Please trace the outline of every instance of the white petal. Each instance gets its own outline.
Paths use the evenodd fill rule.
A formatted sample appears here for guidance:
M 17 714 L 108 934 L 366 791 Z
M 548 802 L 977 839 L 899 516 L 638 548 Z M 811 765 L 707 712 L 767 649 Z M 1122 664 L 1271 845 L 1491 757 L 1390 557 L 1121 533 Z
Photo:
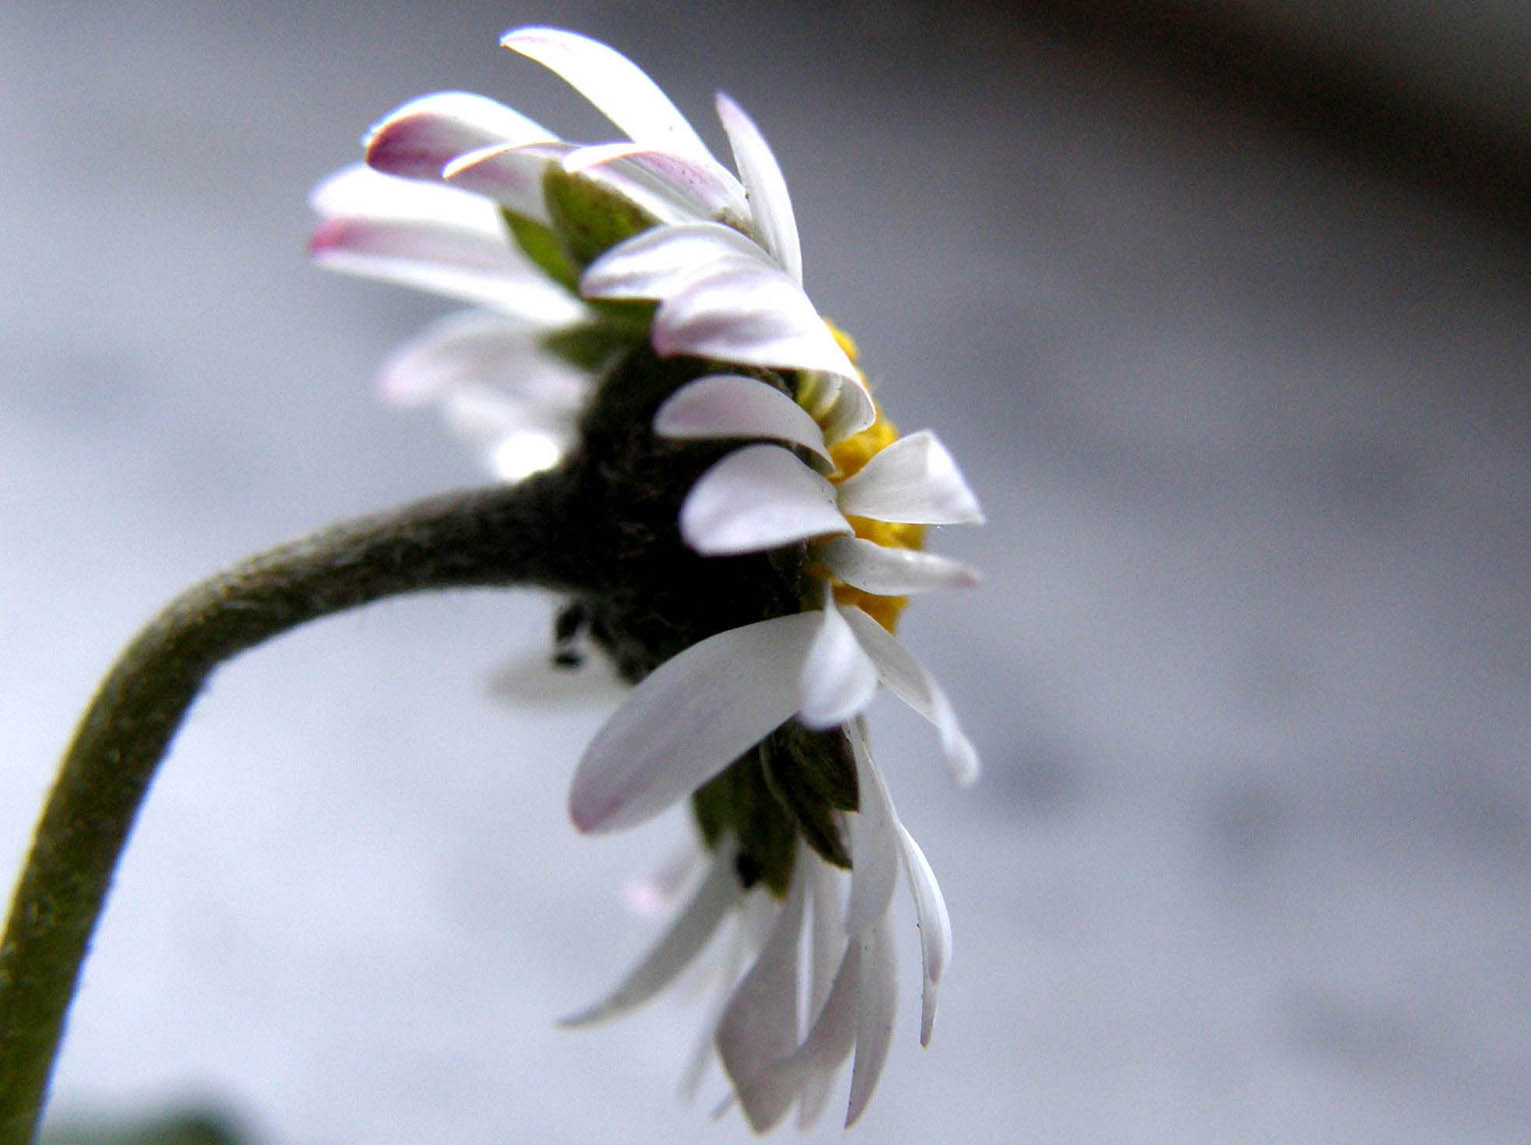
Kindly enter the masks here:
M 570 798 L 571 817 L 584 832 L 609 831 L 638 824 L 687 795 L 725 768 L 797 711 L 798 700 L 797 674 L 821 620 L 817 613 L 796 613 L 725 631 L 701 641 L 667 661 L 643 680 L 596 735 L 575 771 Z
M 621 160 L 626 168 L 645 172 L 668 190 L 674 199 L 688 208 L 686 213 L 696 220 L 725 220 L 742 225 L 749 221 L 749 206 L 743 186 L 728 170 L 709 157 L 707 162 L 700 163 L 670 151 L 657 150 L 635 143 L 616 142 L 579 147 L 562 159 L 563 169 L 571 173 L 580 173 Z
M 818 418 L 823 427 L 826 441 L 832 445 L 871 426 L 876 420 L 877 410 L 869 389 L 860 377 L 849 381 L 841 376 L 817 375 L 829 379 L 833 384 L 834 397 Z
M 798 951 L 805 897 L 803 878 L 793 878 L 791 889 L 768 939 L 757 960 L 738 985 L 717 1027 L 716 1045 L 725 1070 L 733 1082 L 747 1120 L 756 1132 L 766 1132 L 781 1120 L 796 1095 L 795 1087 L 767 1081 L 770 1067 L 797 1047 Z
M 903 824 L 899 823 L 897 827 L 905 869 L 914 901 L 921 937 L 924 984 L 922 996 L 921 1045 L 929 1045 L 936 1010 L 939 981 L 950 959 L 952 940 L 951 924 L 944 898 L 934 874 L 923 852 Z
M 688 1101 L 694 1097 L 714 1057 L 714 1033 L 729 1000 L 731 991 L 739 979 L 746 954 L 753 950 L 744 933 L 750 929 L 751 916 L 765 896 L 749 896 L 745 901 L 743 910 L 710 976 L 716 979 L 718 988 L 710 1000 L 700 1026 L 701 1032 L 689 1057 L 678 1087 L 679 1095 Z
M 609 46 L 565 30 L 543 27 L 525 27 L 504 34 L 500 44 L 545 65 L 576 89 L 635 142 L 676 153 L 698 161 L 712 158 L 705 144 L 658 86 L 636 65 Z
M 588 298 L 664 299 L 721 270 L 741 263 L 768 266 L 767 256 L 759 246 L 733 228 L 714 223 L 693 223 L 650 229 L 612 248 L 591 264 L 580 281 L 581 293 Z
M 874 455 L 859 472 L 839 485 L 842 508 L 847 513 L 882 520 L 926 524 L 982 523 L 983 516 L 975 497 L 948 451 L 930 431 L 921 431 L 899 439 Z
M 830 597 L 826 597 L 822 623 L 801 669 L 802 704 L 798 716 L 809 727 L 821 730 L 839 726 L 863 710 L 875 695 L 879 680 L 877 668 L 865 652 Z
M 717 852 L 707 853 L 689 839 L 686 844 L 675 850 L 660 864 L 646 873 L 629 879 L 624 886 L 623 899 L 626 909 L 637 917 L 650 917 L 672 913 L 682 893 L 694 885 L 704 866 L 710 872 L 717 859 Z M 718 851 L 725 849 L 726 841 L 720 840 Z
M 844 945 L 844 929 L 837 872 L 827 864 L 816 859 L 809 864 L 812 875 L 810 903 L 812 910 L 812 981 L 809 1003 L 809 1015 L 817 1015 L 826 1000 Z
M 788 442 L 810 450 L 832 465 L 821 431 L 811 416 L 787 395 L 765 381 L 738 375 L 709 375 L 681 387 L 662 404 L 655 417 L 654 430 L 660 436 L 683 440 L 701 440 L 727 438 L 765 438 Z
M 468 152 L 491 145 L 518 145 L 556 140 L 557 136 L 520 113 L 485 96 L 451 90 L 422 96 L 403 104 L 372 127 L 366 141 L 367 163 L 376 170 L 413 179 L 439 180 L 447 163 Z
M 661 356 L 688 355 L 747 365 L 826 372 L 859 386 L 859 375 L 800 286 L 783 271 L 764 264 L 742 263 L 720 267 L 717 273 L 690 284 L 662 302 L 650 336 L 655 349 Z
M 817 555 L 836 576 L 848 583 L 873 594 L 899 596 L 940 588 L 969 587 L 977 584 L 979 579 L 975 569 L 954 560 L 922 551 L 884 546 L 858 537 L 834 537 L 823 542 L 816 548 Z
M 476 231 L 415 223 L 332 217 L 321 222 L 310 240 L 311 257 L 326 268 L 386 281 L 477 304 L 534 321 L 560 324 L 577 320 L 584 312 L 580 304 L 513 251 L 506 239 L 492 241 Z
M 431 224 L 479 233 L 488 241 L 504 244 L 509 240 L 495 207 L 480 197 L 451 187 L 414 181 L 383 174 L 361 164 L 354 164 L 338 171 L 319 183 L 309 194 L 310 206 L 323 218 L 346 218 Z
M 812 919 L 809 962 L 810 968 L 810 985 L 808 997 L 809 1035 L 794 1056 L 809 1057 L 810 1063 L 800 1091 L 799 1129 L 808 1129 L 814 1124 L 827 1103 L 836 1068 L 849 1052 L 853 1036 L 853 1024 L 844 1022 L 843 1047 L 836 1058 L 815 1046 L 815 1038 L 828 1039 L 831 1031 L 820 1032 L 819 1026 L 834 1022 L 834 1016 L 827 1013 L 839 966 L 847 950 L 836 875 L 826 863 L 815 861 L 809 863 Z
M 846 729 L 856 758 L 859 802 L 859 810 L 846 816 L 852 859 L 851 887 L 845 922 L 847 932 L 853 936 L 864 933 L 886 914 L 897 878 L 899 863 L 899 847 L 895 828 L 897 820 L 883 780 L 872 759 L 861 723 L 857 721 Z
M 663 989 L 686 967 L 705 945 L 730 907 L 738 901 L 739 893 L 733 866 L 733 847 L 726 845 L 719 848 L 707 876 L 659 941 L 629 972 L 617 987 L 601 1001 L 578 1013 L 561 1019 L 560 1024 L 569 1027 L 585 1025 L 617 1016 L 639 1006 Z
M 380 391 L 386 402 L 413 407 L 435 400 L 466 383 L 486 384 L 541 407 L 569 413 L 578 408 L 590 388 L 587 375 L 541 349 L 541 338 L 547 331 L 542 324 L 475 310 L 446 316 L 398 348 L 385 363 L 379 376 Z
M 858 1120 L 869 1101 L 884 1066 L 890 1044 L 896 1006 L 895 955 L 886 919 L 882 919 L 861 937 L 861 973 L 857 993 L 858 1010 L 855 1054 L 846 1122 L 847 1129 Z
M 717 111 L 731 145 L 737 167 L 747 189 L 754 226 L 765 246 L 793 279 L 801 284 L 803 278 L 800 241 L 786 180 L 770 147 L 750 117 L 724 93 L 718 93 L 716 100 Z
M 954 780 L 964 786 L 976 780 L 980 766 L 976 750 L 963 732 L 949 700 L 934 679 L 896 639 L 874 619 L 855 607 L 846 607 L 842 611 L 864 648 L 878 666 L 882 681 L 907 705 L 933 723 L 939 731 L 948 768 Z
M 572 448 L 577 435 L 573 418 L 556 415 L 486 387 L 464 385 L 451 392 L 440 402 L 444 420 L 455 433 L 469 442 L 484 459 L 487 467 L 499 480 L 512 483 L 559 464 Z
M 858 1014 L 858 991 L 861 982 L 862 944 L 857 940 L 846 945 L 826 997 L 803 1043 L 791 1054 L 777 1061 L 755 1084 L 781 1090 L 797 1090 L 802 1100 L 799 1127 L 809 1128 L 821 1112 L 836 1071 L 850 1053 L 855 1043 Z
M 543 192 L 543 177 L 548 165 L 556 159 L 561 149 L 560 145 L 537 144 L 528 146 L 492 145 L 464 153 L 447 164 L 442 177 L 455 188 L 482 196 L 515 212 L 545 224 L 550 222 Z
M 708 469 L 695 483 L 683 503 L 679 516 L 680 532 L 691 548 L 704 555 L 730 555 L 762 551 L 828 534 L 849 532 L 851 528 L 834 504 L 833 487 L 809 467 L 780 445 L 751 445 L 732 452 Z

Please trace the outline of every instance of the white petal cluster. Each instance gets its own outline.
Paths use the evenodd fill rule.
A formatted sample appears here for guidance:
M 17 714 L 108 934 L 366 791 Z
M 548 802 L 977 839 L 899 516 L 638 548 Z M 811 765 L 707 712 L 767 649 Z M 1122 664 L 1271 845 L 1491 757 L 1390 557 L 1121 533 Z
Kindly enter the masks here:
M 784 176 L 758 128 L 726 95 L 716 101 L 738 174 L 722 165 L 650 77 L 610 47 L 563 30 L 530 27 L 507 33 L 501 43 L 559 73 L 627 136 L 624 141 L 571 144 L 516 111 L 476 94 L 442 92 L 407 102 L 376 125 L 367 138 L 367 163 L 343 170 L 315 190 L 314 257 L 325 265 L 454 297 L 477 308 L 442 320 L 394 354 L 381 375 L 384 396 L 402 404 L 437 403 L 508 481 L 556 463 L 570 447 L 593 379 L 547 348 L 549 334 L 594 321 L 605 302 L 656 303 L 646 337 L 659 356 L 692 356 L 734 366 L 683 385 L 659 409 L 652 430 L 665 439 L 742 441 L 695 481 L 680 510 L 680 535 L 699 554 L 722 557 L 806 544 L 823 590 L 804 610 L 717 633 L 664 662 L 640 682 L 589 745 L 574 775 L 569 808 L 579 829 L 604 832 L 637 824 L 688 797 L 792 718 L 813 729 L 844 728 L 855 757 L 859 810 L 838 815 L 854 865 L 847 890 L 838 871 L 801 843 L 784 899 L 741 889 L 733 841 L 725 835 L 710 853 L 708 870 L 657 944 L 609 996 L 570 1022 L 605 1019 L 648 1000 L 695 959 L 725 924 L 737 930 L 711 1039 L 750 1125 L 764 1131 L 797 1106 L 805 1125 L 824 1108 L 836 1070 L 853 1056 L 848 1124 L 863 1111 L 886 1058 L 896 997 L 888 909 L 900 869 L 906 874 L 920 924 L 925 982 L 921 1042 L 928 1040 L 952 932 L 932 869 L 897 815 L 867 745 L 863 711 L 883 685 L 936 726 L 948 768 L 960 783 L 977 776 L 978 759 L 941 688 L 878 620 L 833 592 L 835 584 L 884 598 L 976 583 L 974 571 L 947 558 L 858 534 L 862 520 L 916 526 L 981 522 L 979 506 L 946 448 L 928 431 L 893 440 L 848 476 L 836 470 L 834 446 L 872 426 L 879 415 L 861 373 L 803 290 L 800 241 Z M 509 239 L 508 216 L 557 229 L 544 189 L 551 170 L 588 179 L 651 222 L 562 280 Z M 770 369 L 797 387 L 791 395 L 743 370 Z

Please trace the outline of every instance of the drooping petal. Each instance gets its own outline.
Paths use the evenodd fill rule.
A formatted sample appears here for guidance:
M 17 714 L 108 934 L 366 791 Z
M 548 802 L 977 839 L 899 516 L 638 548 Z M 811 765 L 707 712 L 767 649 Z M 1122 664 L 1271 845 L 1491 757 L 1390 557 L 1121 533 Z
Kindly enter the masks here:
M 846 816 L 852 859 L 851 889 L 846 914 L 846 931 L 853 936 L 863 934 L 885 915 L 896 883 L 899 865 L 899 846 L 895 828 L 897 819 L 884 782 L 872 759 L 862 721 L 857 720 L 846 727 L 856 760 L 859 802 L 858 811 Z
M 673 103 L 637 65 L 605 44 L 565 30 L 545 27 L 525 27 L 505 33 L 501 45 L 539 62 L 564 79 L 634 141 L 653 148 L 671 151 L 697 161 L 712 158 L 708 149 Z
M 903 646 L 880 624 L 858 608 L 851 606 L 842 609 L 844 617 L 878 667 L 882 680 L 903 702 L 935 725 L 939 732 L 948 769 L 956 782 L 964 786 L 976 781 L 980 768 L 977 752 L 962 730 L 954 710 L 944 692 L 933 678 Z
M 478 196 L 451 187 L 414 181 L 383 174 L 362 164 L 353 164 L 341 169 L 320 182 L 310 193 L 309 202 L 312 209 L 323 218 L 404 222 L 470 231 L 481 234 L 486 241 L 502 243 L 506 240 L 504 228 L 493 205 Z
M 899 596 L 940 588 L 971 587 L 979 582 L 978 574 L 969 566 L 937 554 L 880 545 L 858 537 L 835 537 L 820 543 L 816 554 L 828 569 L 843 581 L 873 594 Z
M 700 1026 L 701 1032 L 684 1069 L 678 1090 L 683 1099 L 690 1100 L 694 1097 L 714 1057 L 714 1033 L 731 996 L 731 991 L 739 979 L 746 956 L 758 948 L 759 942 L 749 942 L 746 932 L 751 929 L 752 917 L 762 906 L 763 896 L 752 896 L 747 899 L 721 955 L 709 976 L 716 979 L 719 988 L 714 992 Z
M 734 1086 L 747 1120 L 756 1132 L 766 1132 L 781 1120 L 797 1093 L 794 1087 L 767 1081 L 771 1066 L 797 1048 L 797 1029 L 799 943 L 805 899 L 804 879 L 796 878 L 763 949 L 734 992 L 717 1026 L 716 1043 L 721 1061 Z
M 447 164 L 465 153 L 492 145 L 513 146 L 557 140 L 556 135 L 519 112 L 482 95 L 458 91 L 446 91 L 421 96 L 398 107 L 372 127 L 365 142 L 367 164 L 376 170 L 412 179 L 439 180 Z
M 727 95 L 719 92 L 716 97 L 717 111 L 730 143 L 738 169 L 748 191 L 750 208 L 755 230 L 765 247 L 792 278 L 801 284 L 803 276 L 800 241 L 786 180 L 770 147 L 752 119 Z
M 845 943 L 842 937 L 843 955 L 839 960 L 823 1004 L 817 1011 L 806 1038 L 794 1052 L 776 1062 L 755 1084 L 777 1090 L 797 1090 L 802 1101 L 799 1124 L 802 1129 L 810 1127 L 822 1111 L 837 1069 L 849 1055 L 854 1045 L 858 1020 L 858 990 L 861 983 L 862 943 L 855 940 Z
M 760 380 L 739 375 L 709 375 L 682 386 L 661 405 L 654 420 L 654 431 L 661 436 L 683 440 L 742 438 L 764 438 L 788 442 L 810 450 L 829 464 L 833 464 L 818 425 L 807 412 L 783 392 Z
M 457 387 L 442 398 L 440 406 L 444 419 L 453 431 L 473 445 L 482 456 L 491 472 L 502 481 L 513 483 L 558 464 L 571 449 L 576 435 L 575 419 L 483 385 L 467 383 Z
M 310 252 L 315 261 L 326 268 L 403 285 L 551 325 L 576 321 L 584 313 L 578 302 L 519 257 L 504 240 L 494 243 L 477 231 L 429 224 L 368 219 L 330 218 L 321 222 L 310 239 Z
M 694 645 L 664 663 L 641 682 L 588 746 L 573 778 L 569 809 L 574 822 L 584 832 L 608 831 L 639 824 L 694 791 L 791 716 L 798 709 L 798 671 L 821 621 L 816 613 L 796 613 L 721 632 Z
M 580 147 L 562 158 L 562 166 L 568 173 L 580 173 L 620 161 L 625 168 L 647 172 L 657 183 L 669 189 L 674 199 L 686 207 L 686 214 L 697 220 L 727 221 L 731 225 L 743 225 L 748 222 L 750 208 L 743 186 L 727 169 L 710 158 L 702 163 L 670 151 L 657 150 L 637 143 L 614 142 Z
M 705 852 L 688 840 L 686 844 L 676 849 L 659 865 L 644 873 L 630 878 L 624 885 L 623 900 L 628 911 L 639 918 L 672 913 L 681 893 L 694 885 L 704 866 L 710 873 L 718 851 Z
M 862 387 L 859 374 L 797 283 L 776 267 L 761 263 L 720 266 L 718 272 L 689 284 L 660 303 L 650 338 L 660 356 L 688 355 L 748 365 L 831 373 L 853 386 Z
M 857 944 L 846 944 L 837 878 L 826 863 L 812 862 L 807 865 L 811 874 L 810 895 L 811 921 L 809 960 L 810 980 L 808 997 L 809 1035 L 794 1056 L 809 1058 L 809 1068 L 801 1086 L 798 1124 L 801 1129 L 808 1129 L 816 1122 L 828 1101 L 836 1068 L 849 1052 L 853 1036 L 853 1024 L 843 1022 L 843 1032 L 834 1030 L 835 1016 L 828 1012 L 838 968 L 844 957 Z M 817 1036 L 822 1042 L 837 1035 L 844 1040 L 838 1056 L 831 1056 L 838 1045 L 821 1048 L 814 1042 Z M 853 1012 L 853 1006 L 846 1006 L 847 1012 Z
M 395 350 L 379 373 L 379 388 L 385 402 L 412 407 L 439 399 L 446 393 L 467 383 L 486 384 L 545 408 L 572 413 L 589 390 L 589 380 L 583 373 L 541 350 L 539 337 L 547 331 L 544 325 L 475 310 L 447 315 Z
M 922 850 L 902 823 L 898 823 L 897 828 L 904 865 L 915 906 L 921 938 L 924 985 L 922 994 L 921 1045 L 929 1045 L 937 1005 L 938 985 L 951 954 L 952 934 L 949 914 L 937 880 Z
M 491 145 L 461 154 L 445 166 L 442 177 L 455 188 L 481 196 L 510 210 L 544 224 L 551 223 L 543 193 L 543 177 L 549 164 L 555 161 L 567 145 L 535 144 L 527 146 Z
M 802 702 L 798 714 L 803 723 L 812 728 L 821 730 L 838 726 L 864 710 L 875 694 L 879 680 L 878 670 L 840 613 L 831 597 L 826 596 L 822 623 L 802 666 L 801 675 Z
M 733 228 L 714 223 L 693 223 L 650 229 L 612 248 L 591 264 L 580 281 L 581 293 L 588 298 L 666 299 L 700 280 L 739 263 L 769 267 L 764 250 Z
M 733 868 L 733 846 L 724 844 L 715 854 L 710 870 L 689 901 L 660 939 L 610 994 L 590 1007 L 560 1020 L 560 1024 L 569 1027 L 582 1026 L 615 1017 L 644 1003 L 667 986 L 692 960 L 706 944 L 727 912 L 738 900 L 737 880 Z
M 886 917 L 880 919 L 858 939 L 861 949 L 860 979 L 857 991 L 858 1008 L 855 1052 L 846 1122 L 847 1129 L 858 1120 L 870 1099 L 884 1066 L 891 1041 L 896 1005 L 896 958 Z
M 975 497 L 950 454 L 931 431 L 922 431 L 900 438 L 873 456 L 860 471 L 840 484 L 840 499 L 844 513 L 875 519 L 920 524 L 949 524 L 982 523 L 983 515 Z
M 702 555 L 731 555 L 766 550 L 828 534 L 850 532 L 851 527 L 835 506 L 833 487 L 784 447 L 762 444 L 744 447 L 725 456 L 698 479 L 683 502 L 679 517 L 680 532 L 690 547 Z

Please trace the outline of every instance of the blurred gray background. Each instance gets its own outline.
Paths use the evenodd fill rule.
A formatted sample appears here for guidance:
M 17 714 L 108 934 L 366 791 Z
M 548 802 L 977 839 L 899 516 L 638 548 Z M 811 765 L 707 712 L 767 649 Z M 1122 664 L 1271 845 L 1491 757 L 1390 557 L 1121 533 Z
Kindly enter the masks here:
M 307 187 L 357 154 L 361 130 L 402 99 L 445 86 L 488 92 L 576 138 L 608 130 L 559 82 L 495 46 L 507 26 L 559 22 L 608 40 L 649 68 L 717 146 L 710 92 L 728 89 L 764 126 L 792 182 L 815 301 L 857 335 L 891 412 L 904 428 L 937 427 L 982 495 L 991 524 L 936 541 L 986 570 L 984 587 L 911 609 L 905 638 L 947 684 L 988 764 L 980 788 L 950 790 L 928 731 L 890 703 L 873 728 L 895 796 L 946 886 L 957 940 L 933 1047 L 918 1050 L 913 920 L 904 916 L 901 1022 L 881 1089 L 855 1139 L 939 1142 L 1520 1142 L 1531 1117 L 1531 662 L 1531 226 L 1529 31 L 1522 4 L 959 4 L 9 3 L 0 9 L 0 282 L 0 868 L 18 865 L 56 754 L 109 658 L 163 600 L 220 565 L 325 522 L 480 479 L 471 458 L 427 415 L 386 411 L 369 390 L 379 360 L 444 305 L 307 266 Z M 678 818 L 615 839 L 578 839 L 564 818 L 565 781 L 606 706 L 568 701 L 515 708 L 490 695 L 495 670 L 544 651 L 550 603 L 531 594 L 464 594 L 390 603 L 291 636 L 227 668 L 195 711 L 141 819 L 76 1004 L 55 1092 L 61 1118 L 208 1101 L 269 1143 L 736 1142 L 747 1130 L 673 1098 L 699 1009 L 672 997 L 604 1030 L 566 1033 L 553 1022 L 605 988 L 653 933 L 624 910 L 623 881 L 660 863 L 685 832 Z

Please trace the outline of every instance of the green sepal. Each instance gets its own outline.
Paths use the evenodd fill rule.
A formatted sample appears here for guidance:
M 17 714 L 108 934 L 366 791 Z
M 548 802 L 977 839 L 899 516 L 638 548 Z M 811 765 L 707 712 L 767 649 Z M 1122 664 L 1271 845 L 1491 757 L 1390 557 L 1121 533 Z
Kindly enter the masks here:
M 851 857 L 842 836 L 836 813 L 857 810 L 859 797 L 854 755 L 848 738 L 842 730 L 813 731 L 795 719 L 781 726 L 761 744 L 762 775 L 772 794 L 795 821 L 804 841 L 826 861 L 845 870 L 851 867 Z
M 797 832 L 793 817 L 782 813 L 782 808 L 771 793 L 765 780 L 759 749 L 753 749 L 692 795 L 693 809 L 705 843 L 710 848 L 716 847 L 726 831 L 732 832 L 739 846 L 734 865 L 741 885 L 746 890 L 760 883 L 777 897 L 783 897 L 789 889 L 795 860 Z
M 593 305 L 598 314 L 594 320 L 552 331 L 541 338 L 540 345 L 544 350 L 561 358 L 577 368 L 594 373 L 602 372 L 637 343 L 646 341 L 654 307 L 653 303 L 609 303 Z
M 550 164 L 543 177 L 544 198 L 556 232 L 574 262 L 582 268 L 618 243 L 656 224 L 658 220 L 646 210 L 619 193 L 582 174 L 570 174 L 555 164 Z
M 602 371 L 614 358 L 628 349 L 634 341 L 634 335 L 625 328 L 602 322 L 591 322 L 557 330 L 543 336 L 540 343 L 541 347 L 579 369 L 595 373 Z
M 502 206 L 500 210 L 503 221 L 518 246 L 529 259 L 553 280 L 572 292 L 577 292 L 580 269 L 555 231 L 541 222 Z

